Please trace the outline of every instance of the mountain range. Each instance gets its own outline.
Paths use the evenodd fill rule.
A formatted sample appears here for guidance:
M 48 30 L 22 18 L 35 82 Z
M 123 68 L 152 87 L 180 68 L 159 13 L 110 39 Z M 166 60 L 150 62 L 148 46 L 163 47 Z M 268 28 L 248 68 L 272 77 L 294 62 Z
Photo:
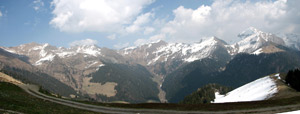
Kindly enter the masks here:
M 216 37 L 207 38 L 195 43 L 168 43 L 161 40 L 133 47 L 116 50 L 100 47 L 93 45 L 78 45 L 68 48 L 51 46 L 50 44 L 42 44 L 32 43 L 24 44 L 14 47 L 0 47 L 0 70 L 10 73 L 16 73 L 19 79 L 26 80 L 32 83 L 37 83 L 43 87 L 51 91 L 68 97 L 73 95 L 84 98 L 90 98 L 98 101 L 107 102 L 118 101 L 134 103 L 147 102 L 177 102 L 200 87 L 210 83 L 218 83 L 235 88 L 271 73 L 284 72 L 291 69 L 300 67 L 300 39 L 299 35 L 293 34 L 274 34 L 261 31 L 253 27 L 251 27 L 237 35 L 241 40 L 233 44 L 229 44 L 222 40 Z M 52 84 L 56 84 L 57 88 L 63 87 L 69 89 L 55 90 Z M 29 77 L 28 74 L 34 74 Z

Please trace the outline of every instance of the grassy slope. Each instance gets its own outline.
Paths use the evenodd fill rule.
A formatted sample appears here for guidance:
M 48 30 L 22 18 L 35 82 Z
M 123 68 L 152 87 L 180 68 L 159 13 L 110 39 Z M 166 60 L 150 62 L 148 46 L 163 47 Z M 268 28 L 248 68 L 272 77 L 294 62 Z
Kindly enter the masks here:
M 277 86 L 279 92 L 274 95 L 275 96 L 271 98 L 271 100 L 276 99 L 290 98 L 293 97 L 300 96 L 300 92 L 298 92 L 294 89 L 286 85 L 285 82 L 281 81 L 284 80 L 285 80 L 286 74 L 281 73 L 280 75 L 281 79 L 282 80 L 276 80 Z
M 94 113 L 88 111 L 77 109 L 66 106 L 61 105 L 47 101 L 42 100 L 30 95 L 25 92 L 20 88 L 12 84 L 4 82 L 0 82 L 0 106 L 1 108 L 7 110 L 11 110 L 26 113 L 51 113 L 55 114 L 66 113 L 76 113 L 81 114 L 86 113 L 84 114 Z

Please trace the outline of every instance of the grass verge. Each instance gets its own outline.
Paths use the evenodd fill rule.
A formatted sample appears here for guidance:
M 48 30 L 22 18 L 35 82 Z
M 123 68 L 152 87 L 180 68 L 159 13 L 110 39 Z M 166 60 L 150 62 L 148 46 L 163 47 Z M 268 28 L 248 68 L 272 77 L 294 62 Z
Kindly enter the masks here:
M 24 113 L 39 113 L 58 114 L 64 113 L 83 114 L 92 114 L 95 112 L 91 112 L 74 108 L 58 104 L 43 100 L 30 95 L 17 86 L 10 83 L 2 82 L 0 82 L 0 107 L 3 109 L 16 111 Z

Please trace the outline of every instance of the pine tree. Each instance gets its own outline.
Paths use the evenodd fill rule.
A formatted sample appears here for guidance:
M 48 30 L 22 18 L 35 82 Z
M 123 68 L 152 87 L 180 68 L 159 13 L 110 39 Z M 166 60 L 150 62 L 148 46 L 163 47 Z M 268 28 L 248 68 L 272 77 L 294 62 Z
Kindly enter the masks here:
M 290 70 L 287 75 L 285 80 L 287 84 L 288 84 L 293 88 L 298 91 L 300 91 L 300 70 L 298 69 L 294 69 L 296 70 Z

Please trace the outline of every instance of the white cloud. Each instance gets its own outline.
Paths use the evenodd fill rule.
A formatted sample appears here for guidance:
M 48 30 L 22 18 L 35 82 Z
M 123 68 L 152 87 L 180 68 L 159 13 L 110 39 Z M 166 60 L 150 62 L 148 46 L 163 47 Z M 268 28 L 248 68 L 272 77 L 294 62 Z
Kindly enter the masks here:
M 152 42 L 155 42 L 159 40 L 164 40 L 166 38 L 165 34 L 159 34 L 152 36 L 148 39 L 137 39 L 134 43 L 134 45 L 138 46 L 141 45 Z
M 154 32 L 156 30 L 152 27 L 145 27 L 144 34 L 147 35 Z
M 2 17 L 2 12 L 0 10 L 0 17 Z
M 44 2 L 41 0 L 34 0 L 33 3 L 33 8 L 36 12 L 37 11 L 41 10 L 44 6 Z
M 166 34 L 168 37 L 168 41 L 181 42 L 190 42 L 199 41 L 202 37 L 215 36 L 219 37 L 227 41 L 237 40 L 236 35 L 240 32 L 249 27 L 252 26 L 267 32 L 289 32 L 300 33 L 300 17 L 299 8 L 296 4 L 300 3 L 299 1 L 291 0 L 264 1 L 252 2 L 249 0 L 245 1 L 239 0 L 215 0 L 210 6 L 204 5 L 200 6 L 196 9 L 191 9 L 181 6 L 174 10 L 173 11 L 175 18 L 165 24 L 165 26 L 160 29 L 161 33 L 159 34 Z
M 150 21 L 150 19 L 154 17 L 154 14 L 152 13 L 148 13 L 150 12 L 143 14 L 137 17 L 135 21 L 134 20 L 133 24 L 125 28 L 127 32 L 132 33 L 139 31 L 142 27 L 142 26 Z
M 147 39 L 137 39 L 134 43 L 134 45 L 138 46 L 149 42 L 148 41 Z
M 113 34 L 106 37 L 111 40 L 117 39 L 116 38 L 116 34 Z
M 149 40 L 152 41 L 156 41 L 165 39 L 166 35 L 165 37 L 165 34 L 159 34 L 157 35 L 151 36 Z
M 98 41 L 91 39 L 84 39 L 86 40 L 81 40 L 75 41 L 71 43 L 70 42 L 70 46 L 76 46 L 89 45 L 95 45 L 99 42 Z
M 128 42 L 123 44 L 119 43 L 114 45 L 114 48 L 119 49 L 124 48 L 129 46 L 129 43 Z
M 62 31 L 71 32 L 93 31 L 100 32 L 114 32 L 126 27 L 126 25 L 132 24 L 132 21 L 141 13 L 143 8 L 150 4 L 154 2 L 154 0 L 53 0 L 52 5 L 55 9 L 51 13 L 55 16 L 49 23 Z M 134 30 L 137 28 L 133 27 L 131 28 Z

